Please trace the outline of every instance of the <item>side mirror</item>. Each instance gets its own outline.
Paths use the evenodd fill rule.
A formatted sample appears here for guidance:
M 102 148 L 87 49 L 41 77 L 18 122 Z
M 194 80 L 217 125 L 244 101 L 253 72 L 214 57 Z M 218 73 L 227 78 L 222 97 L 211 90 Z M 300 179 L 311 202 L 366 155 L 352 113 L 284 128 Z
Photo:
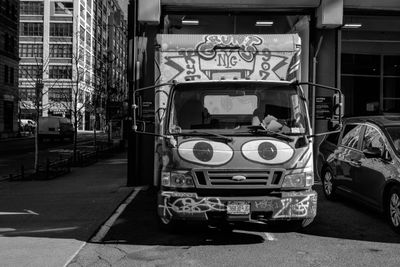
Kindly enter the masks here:
M 380 149 L 376 147 L 370 147 L 368 148 L 363 150 L 363 152 L 366 158 L 378 158 L 382 157 L 382 153 Z

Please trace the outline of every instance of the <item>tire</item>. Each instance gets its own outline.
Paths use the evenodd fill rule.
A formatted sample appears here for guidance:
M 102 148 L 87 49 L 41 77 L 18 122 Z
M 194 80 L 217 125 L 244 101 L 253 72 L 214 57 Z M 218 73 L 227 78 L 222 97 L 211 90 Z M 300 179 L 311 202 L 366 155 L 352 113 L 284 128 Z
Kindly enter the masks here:
M 400 187 L 398 186 L 393 186 L 390 190 L 388 195 L 386 199 L 385 208 L 387 218 L 391 226 L 396 232 L 400 234 Z
M 333 173 L 329 167 L 325 167 L 327 168 L 323 168 L 321 180 L 322 180 L 322 184 L 323 188 L 322 189 L 325 196 L 328 200 L 335 200 L 336 198 L 336 187 L 334 181 L 334 177 Z
M 306 218 L 308 219 L 299 220 L 295 220 L 283 221 L 285 220 L 279 221 L 272 221 L 267 224 L 272 227 L 272 229 L 279 231 L 300 231 L 305 228 L 309 226 L 314 220 L 314 218 Z

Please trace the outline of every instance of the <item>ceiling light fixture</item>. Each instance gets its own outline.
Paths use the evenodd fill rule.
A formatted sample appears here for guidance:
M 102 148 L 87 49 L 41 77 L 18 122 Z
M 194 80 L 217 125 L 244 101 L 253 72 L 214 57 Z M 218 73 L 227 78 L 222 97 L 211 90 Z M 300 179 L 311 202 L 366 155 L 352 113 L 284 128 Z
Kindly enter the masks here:
M 344 24 L 342 28 L 345 29 L 356 29 L 361 27 L 363 25 L 360 23 L 348 23 Z
M 183 19 L 182 22 L 183 25 L 190 26 L 195 26 L 199 25 L 199 20 L 195 19 Z
M 272 21 L 256 21 L 255 27 L 256 26 L 262 26 L 266 27 L 265 26 L 269 27 L 273 25 L 275 23 Z

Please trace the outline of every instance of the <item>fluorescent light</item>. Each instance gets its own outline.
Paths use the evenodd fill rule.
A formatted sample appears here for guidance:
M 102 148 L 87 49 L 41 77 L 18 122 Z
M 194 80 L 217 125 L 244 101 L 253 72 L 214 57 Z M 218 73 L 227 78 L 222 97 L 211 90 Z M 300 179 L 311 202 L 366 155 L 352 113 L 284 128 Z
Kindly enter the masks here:
M 341 28 L 348 29 L 356 29 L 361 27 L 363 25 L 360 23 L 347 23 Z
M 266 26 L 268 27 L 273 25 L 275 23 L 272 21 L 256 21 L 255 27 L 256 26 Z
M 182 22 L 183 25 L 194 26 L 199 25 L 199 20 L 193 19 L 183 19 Z

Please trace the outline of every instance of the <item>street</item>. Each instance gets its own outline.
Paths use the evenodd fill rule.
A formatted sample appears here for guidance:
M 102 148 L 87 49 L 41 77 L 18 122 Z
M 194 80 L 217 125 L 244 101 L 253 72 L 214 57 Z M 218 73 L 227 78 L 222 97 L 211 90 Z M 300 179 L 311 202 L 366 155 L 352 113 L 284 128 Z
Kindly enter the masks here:
M 304 230 L 295 232 L 278 226 L 270 227 L 266 225 L 250 223 L 239 224 L 233 232 L 226 232 L 216 228 L 211 228 L 201 225 L 190 224 L 176 233 L 169 233 L 161 231 L 158 227 L 156 217 L 154 192 L 148 191 L 140 192 L 138 195 L 117 220 L 101 243 L 87 243 L 69 266 L 255 266 L 398 266 L 398 254 L 400 247 L 400 236 L 393 232 L 380 214 L 352 201 L 342 197 L 336 202 L 328 202 L 322 195 L 321 186 L 317 185 L 316 188 L 319 194 L 318 211 L 316 219 L 313 224 Z

